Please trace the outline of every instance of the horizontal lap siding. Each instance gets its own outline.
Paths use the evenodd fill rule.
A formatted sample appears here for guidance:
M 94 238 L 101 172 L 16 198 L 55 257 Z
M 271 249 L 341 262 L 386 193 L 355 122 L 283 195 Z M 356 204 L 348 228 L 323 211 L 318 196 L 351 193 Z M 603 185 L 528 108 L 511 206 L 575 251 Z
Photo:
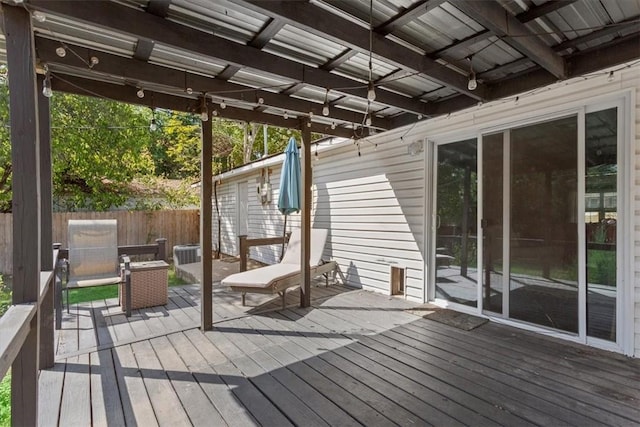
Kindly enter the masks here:
M 326 257 L 337 261 L 350 284 L 383 292 L 389 292 L 389 270 L 391 265 L 407 267 L 407 295 L 416 299 L 422 299 L 423 276 L 424 184 L 424 160 L 422 155 L 412 156 L 408 155 L 406 145 L 395 138 L 379 140 L 377 149 L 371 144 L 361 143 L 361 157 L 351 146 L 327 152 L 321 152 L 319 161 L 314 162 L 314 207 L 312 214 L 314 227 L 331 229 L 330 240 L 325 250 Z
M 267 170 L 272 189 L 271 194 L 271 202 L 263 204 L 258 198 L 256 187 L 260 179 L 260 172 L 251 175 L 249 179 L 248 222 L 248 236 L 251 238 L 261 238 L 282 236 L 284 229 L 284 217 L 277 207 L 279 191 L 281 168 L 279 167 L 264 168 L 266 180 Z M 281 245 L 270 245 L 268 246 L 252 247 L 250 250 L 250 258 L 254 259 L 267 264 L 274 264 L 280 261 Z
M 220 213 L 221 225 L 221 234 L 220 249 L 221 253 L 234 256 L 238 254 L 237 241 L 236 192 L 236 182 L 232 181 L 225 181 L 217 187 L 218 206 Z M 218 214 L 217 214 L 214 200 L 212 220 L 212 236 L 214 248 L 218 246 Z

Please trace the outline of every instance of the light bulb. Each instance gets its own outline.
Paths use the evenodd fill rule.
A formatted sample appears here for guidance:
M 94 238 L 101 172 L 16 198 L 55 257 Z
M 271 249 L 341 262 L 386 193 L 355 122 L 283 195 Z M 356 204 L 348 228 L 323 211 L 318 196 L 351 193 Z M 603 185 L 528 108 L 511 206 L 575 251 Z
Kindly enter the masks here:
M 212 112 L 213 117 L 214 116 L 218 116 L 218 112 L 215 108 Z
M 45 16 L 42 12 L 36 11 L 33 13 L 33 17 L 36 21 L 41 23 L 46 21 L 46 14 Z
M 208 116 L 208 112 L 205 110 L 203 110 L 200 114 L 201 121 L 205 122 L 208 121 L 209 117 Z
M 328 103 L 325 103 L 323 107 L 322 112 L 323 116 L 328 116 L 330 112 Z
M 226 108 L 226 104 L 224 100 L 223 99 L 220 103 L 220 107 L 221 109 L 225 109 Z
M 470 74 L 468 84 L 468 90 L 475 90 L 477 87 L 477 82 L 475 74 L 476 73 L 472 71 Z
M 92 67 L 98 64 L 99 64 L 99 58 L 95 56 L 91 56 L 90 61 L 90 66 Z
M 139 88 L 136 93 L 137 97 L 140 98 L 144 98 L 145 94 L 144 90 L 141 88 Z
M 315 155 L 315 161 L 318 161 L 319 159 L 318 153 L 316 148 Z
M 314 114 L 311 110 L 309 113 L 309 118 L 311 118 L 315 115 Z
M 258 100 L 258 104 L 264 104 L 264 99 L 263 97 L 259 97 Z
M 157 130 L 157 126 L 155 118 L 152 118 L 152 119 L 149 126 L 149 130 L 152 132 L 156 131 Z
M 373 82 L 369 81 L 368 86 L 367 99 L 372 102 L 376 99 L 375 87 Z
M 57 50 L 55 51 L 57 55 L 58 56 L 62 58 L 66 56 L 66 49 L 63 47 L 61 46 L 55 49 Z
M 333 122 L 331 124 L 331 129 L 336 129 L 336 124 L 337 123 Z
M 47 76 L 43 82 L 42 94 L 49 99 L 53 94 L 51 86 L 50 78 Z
M 614 71 L 610 71 L 609 75 L 608 73 L 607 81 L 609 82 L 613 82 L 614 80 Z
M 422 120 L 423 119 L 423 115 L 422 114 L 418 114 L 417 117 L 418 120 Z
M 520 104 L 519 103 L 519 96 L 516 96 L 514 103 L 516 105 Z
M 287 120 L 288 118 L 288 114 L 286 110 L 283 115 L 284 119 Z
M 372 122 L 372 119 L 370 113 L 366 118 L 365 123 L 367 126 L 371 126 Z
M 193 89 L 191 87 L 187 87 L 185 91 L 186 91 L 186 93 L 190 95 L 193 94 Z
M 308 121 L 307 123 L 307 127 L 309 127 L 310 128 L 312 124 L 311 125 L 311 121 Z

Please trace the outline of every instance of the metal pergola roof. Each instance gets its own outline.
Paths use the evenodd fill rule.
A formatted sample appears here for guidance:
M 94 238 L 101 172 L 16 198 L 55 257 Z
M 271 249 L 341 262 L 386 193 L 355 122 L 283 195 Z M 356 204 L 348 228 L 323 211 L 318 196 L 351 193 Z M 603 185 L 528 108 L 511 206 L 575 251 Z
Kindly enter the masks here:
M 513 95 L 562 80 L 640 58 L 640 2 L 633 0 L 606 1 L 598 0 L 327 0 L 298 1 L 228 0 L 139 0 L 71 1 L 29 0 L 22 4 L 33 13 L 37 60 L 50 71 L 53 89 L 170 109 L 197 112 L 203 108 L 203 96 L 208 109 L 221 117 L 285 127 L 300 127 L 300 118 L 310 119 L 312 132 L 349 137 L 390 129 L 485 102 Z M 375 84 L 376 99 L 370 103 L 366 97 L 369 80 Z M 467 85 L 472 69 L 477 78 L 477 88 L 471 91 Z M 55 51 L 62 46 L 67 54 L 62 58 Z M 325 101 L 330 106 L 328 115 L 322 115 Z M 140 87 L 145 91 L 145 98 L 135 96 Z M 371 126 L 365 121 L 370 113 Z M 92 56 L 100 62 L 92 65 Z

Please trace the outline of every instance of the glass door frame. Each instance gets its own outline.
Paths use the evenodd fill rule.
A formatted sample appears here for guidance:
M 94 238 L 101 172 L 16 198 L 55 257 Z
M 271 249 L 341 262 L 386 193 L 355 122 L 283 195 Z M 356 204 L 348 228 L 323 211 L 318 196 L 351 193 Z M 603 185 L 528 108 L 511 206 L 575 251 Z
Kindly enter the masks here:
M 630 355 L 634 353 L 634 239 L 633 232 L 635 169 L 635 140 L 630 127 L 635 122 L 634 93 L 630 91 L 623 91 L 587 101 L 575 101 L 573 108 L 567 108 L 496 125 L 448 135 L 428 137 L 428 154 L 425 158 L 426 176 L 431 177 L 431 184 L 424 190 L 427 198 L 426 209 L 429 226 L 424 228 L 432 233 L 429 239 L 425 239 L 427 254 L 425 267 L 429 273 L 424 275 L 428 283 L 425 287 L 425 298 L 439 305 L 449 307 L 458 311 L 487 317 L 495 321 L 516 326 L 520 328 Z M 504 174 L 510 177 L 510 129 L 570 116 L 577 116 L 578 140 L 578 240 L 579 244 L 578 261 L 580 266 L 578 276 L 579 295 L 578 319 L 579 325 L 578 334 L 543 327 L 509 318 L 503 314 L 508 313 L 508 292 L 509 280 L 503 280 L 503 313 L 488 312 L 483 309 L 483 295 L 484 277 L 479 268 L 476 308 L 435 298 L 435 271 L 437 188 L 438 146 L 473 138 L 477 139 L 477 175 L 482 178 L 483 168 L 482 155 L 484 135 L 504 133 Z M 619 253 L 616 262 L 617 279 L 616 318 L 617 337 L 615 342 L 587 336 L 586 304 L 587 300 L 586 263 L 585 199 L 585 114 L 617 107 L 618 171 L 617 184 L 619 225 L 616 230 Z M 504 200 L 503 205 L 505 237 L 510 228 L 510 180 L 503 179 Z M 483 190 L 482 179 L 478 179 L 477 224 L 478 242 L 483 241 L 484 231 L 481 226 L 483 207 Z M 509 238 L 503 241 L 504 273 L 507 277 L 509 270 Z M 483 266 L 483 245 L 477 244 L 477 266 Z
M 428 138 L 429 151 L 429 155 L 425 156 L 428 160 L 427 166 L 429 170 L 428 176 L 432 179 L 430 187 L 427 191 L 427 196 L 429 196 L 430 203 L 427 204 L 431 212 L 429 224 L 430 237 L 428 240 L 429 247 L 428 256 L 429 261 L 427 265 L 432 266 L 425 275 L 428 280 L 429 285 L 427 288 L 428 300 L 434 302 L 438 305 L 449 307 L 457 311 L 464 312 L 471 314 L 480 314 L 481 300 L 476 308 L 466 305 L 453 302 L 435 297 L 436 291 L 435 280 L 436 282 L 436 263 L 437 213 L 437 209 L 438 203 L 437 199 L 438 165 L 438 147 L 449 144 L 466 140 L 475 139 L 477 144 L 479 143 L 479 133 L 475 132 L 462 132 L 438 138 Z M 480 241 L 480 219 L 476 214 L 476 226 L 478 230 L 478 241 Z M 480 174 L 480 164 L 478 154 L 476 155 L 476 169 Z M 482 292 L 482 287 L 477 285 L 477 294 L 476 298 L 481 298 Z M 478 247 L 477 252 L 478 256 L 476 262 L 481 259 L 481 249 Z M 480 201 L 478 200 L 478 210 Z M 478 193 L 478 197 L 482 196 Z

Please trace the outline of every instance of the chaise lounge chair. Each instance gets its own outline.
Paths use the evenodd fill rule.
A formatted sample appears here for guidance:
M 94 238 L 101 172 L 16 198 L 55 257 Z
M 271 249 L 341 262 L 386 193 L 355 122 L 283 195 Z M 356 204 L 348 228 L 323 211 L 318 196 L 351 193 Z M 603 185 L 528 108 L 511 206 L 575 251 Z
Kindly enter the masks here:
M 281 296 L 283 309 L 285 308 L 286 290 L 291 287 L 300 285 L 301 277 L 300 261 L 301 257 L 301 235 L 300 230 L 293 230 L 285 254 L 280 263 L 230 275 L 221 281 L 221 285 L 228 286 L 233 291 L 242 292 L 242 303 L 244 307 L 246 293 L 262 293 L 273 294 L 277 293 Z M 326 276 L 328 281 L 328 273 L 332 271 L 340 276 L 341 280 L 345 283 L 344 277 L 335 261 L 323 262 L 322 256 L 328 233 L 327 229 L 311 229 L 310 274 L 312 278 L 322 275 Z

